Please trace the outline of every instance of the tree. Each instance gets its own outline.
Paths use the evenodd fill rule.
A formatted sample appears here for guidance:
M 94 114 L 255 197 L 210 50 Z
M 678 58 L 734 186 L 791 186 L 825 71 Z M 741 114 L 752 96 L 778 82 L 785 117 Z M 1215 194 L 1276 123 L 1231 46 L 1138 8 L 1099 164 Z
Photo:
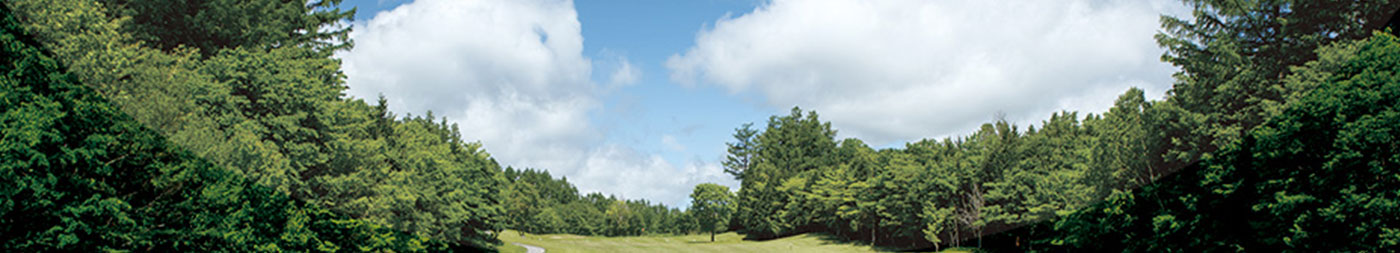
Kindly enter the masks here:
M 756 136 L 757 152 L 754 156 L 753 166 L 747 169 L 738 195 L 740 224 L 750 237 L 767 238 L 792 232 L 795 227 L 809 224 L 795 224 L 785 219 L 781 212 L 785 209 L 790 199 L 791 194 L 779 188 L 797 189 L 793 187 L 781 187 L 788 184 L 806 185 L 797 181 L 788 181 L 799 175 L 834 163 L 831 156 L 836 147 L 834 139 L 835 131 L 831 129 L 830 123 L 820 121 L 816 112 L 804 113 L 800 108 L 794 107 L 789 115 L 781 117 L 776 116 L 770 117 L 766 131 Z
M 902 241 L 918 240 L 922 237 L 919 229 L 924 223 L 919 216 L 926 198 L 934 197 L 928 195 L 928 187 L 925 183 L 928 167 L 920 163 L 911 153 L 891 150 L 882 150 L 880 153 L 881 165 L 875 175 L 853 185 L 860 200 L 856 206 L 860 212 L 852 216 L 852 226 L 863 225 L 868 227 L 868 239 L 872 245 L 884 241 L 891 243 Z
M 968 150 L 969 165 L 973 167 L 971 175 L 972 179 L 967 181 L 961 186 L 965 199 L 959 203 L 960 207 L 958 211 L 961 221 L 973 230 L 973 234 L 980 237 L 987 225 L 996 225 L 995 230 L 1006 229 L 1006 224 L 991 224 L 989 217 L 996 214 L 998 210 L 992 210 L 987 207 L 998 204 L 990 201 L 988 196 L 989 190 L 988 182 L 999 182 L 1005 173 L 1015 167 L 1021 158 L 1021 136 L 1015 126 L 1001 119 L 996 122 L 984 124 L 978 131 L 968 138 L 965 145 Z
M 735 137 L 735 141 L 730 143 L 726 143 L 728 154 L 722 163 L 726 173 L 734 176 L 736 180 L 743 180 L 744 172 L 751 166 L 754 154 L 756 153 L 756 145 L 754 141 L 754 137 L 758 132 L 752 128 L 752 123 L 745 123 L 739 128 L 735 129 L 735 133 L 731 136 Z
M 1154 184 L 1130 192 L 1112 195 L 1107 201 L 1057 222 L 1052 240 L 1059 244 L 1087 251 L 1110 249 L 1130 251 L 1186 250 L 1191 251 L 1254 250 L 1289 251 L 1382 251 L 1400 246 L 1400 218 L 1400 182 L 1389 169 L 1400 154 L 1395 142 L 1400 139 L 1400 49 L 1400 38 L 1377 31 L 1370 39 L 1339 43 L 1318 50 L 1319 60 L 1294 69 L 1284 82 L 1316 82 L 1311 84 L 1293 83 L 1316 88 L 1288 102 L 1285 108 L 1214 157 Z
M 613 199 L 610 202 L 604 214 L 607 220 L 607 229 L 606 234 L 610 236 L 623 236 L 639 234 L 640 224 L 636 220 L 636 213 L 625 201 Z
M 1162 17 L 1163 32 L 1156 36 L 1159 45 L 1166 49 L 1163 60 L 1181 68 L 1167 100 L 1189 113 L 1165 120 L 1181 123 L 1175 131 L 1185 131 L 1191 136 L 1177 136 L 1167 159 L 1191 161 L 1238 142 L 1246 132 L 1278 112 L 1286 94 L 1293 93 L 1279 81 L 1290 73 L 1289 68 L 1315 59 L 1314 49 L 1333 42 L 1367 37 L 1372 30 L 1382 28 L 1391 12 L 1400 7 L 1400 1 L 1244 1 L 1192 0 L 1185 2 L 1195 10 L 1190 20 L 1167 16 Z
M 730 216 L 733 212 L 735 207 L 735 203 L 732 195 L 728 187 L 711 183 L 698 184 L 690 196 L 692 200 L 691 208 L 691 212 L 701 231 L 706 231 L 710 233 L 712 243 L 715 239 L 714 236 L 717 231 L 724 228 L 728 222 Z
M 973 179 L 973 169 L 964 156 L 964 148 L 952 139 L 948 138 L 941 141 L 931 140 L 924 140 L 906 145 L 906 151 L 913 160 L 927 169 L 917 180 L 922 185 L 921 212 L 915 214 L 923 224 L 920 231 L 923 239 L 933 244 L 936 249 L 941 248 L 945 241 L 955 245 L 962 240 L 963 232 L 970 229 L 973 222 L 965 219 L 975 218 L 975 215 L 963 215 L 967 214 L 980 213 L 980 206 L 966 206 L 965 202 L 972 200 L 964 186 Z
M 102 0 L 102 5 L 112 7 L 108 15 L 112 17 L 130 17 L 131 25 L 125 27 L 128 32 L 162 50 L 170 50 L 184 46 L 196 48 L 206 56 L 213 55 L 221 49 L 247 48 L 258 49 L 291 48 L 295 47 L 307 49 L 320 57 L 328 57 L 336 50 L 348 49 L 351 44 L 349 38 L 350 26 L 345 25 L 354 15 L 354 10 L 342 10 L 338 7 L 340 0 L 293 1 L 283 0 L 260 0 L 250 1 L 228 0 L 196 1 L 188 0 Z
M 536 221 L 541 213 L 541 208 L 546 209 L 550 209 L 546 206 L 543 206 L 538 200 L 538 191 L 533 183 L 526 181 L 517 181 L 510 184 L 505 191 L 506 198 L 505 205 L 507 212 L 507 221 L 513 229 L 520 231 L 522 236 L 527 232 L 532 233 L 546 233 L 550 230 L 540 229 L 541 226 L 536 226 Z
M 558 208 L 551 207 L 549 208 L 545 208 L 530 219 L 534 225 L 532 227 L 534 233 L 560 233 L 570 226 L 568 225 L 562 217 Z M 524 235 L 522 232 L 521 234 L 522 238 Z
M 1151 126 L 1148 120 L 1153 104 L 1145 100 L 1142 90 L 1135 88 L 1130 88 L 1115 101 L 1114 106 L 1100 118 L 1092 118 L 1084 122 L 1086 126 L 1094 129 L 1094 139 L 1091 149 L 1091 165 L 1087 176 L 1097 188 L 1097 199 L 1108 195 L 1114 190 L 1125 190 L 1155 181 L 1165 174 L 1166 169 L 1160 160 L 1162 154 L 1154 152 L 1159 145 L 1158 140 L 1148 132 Z

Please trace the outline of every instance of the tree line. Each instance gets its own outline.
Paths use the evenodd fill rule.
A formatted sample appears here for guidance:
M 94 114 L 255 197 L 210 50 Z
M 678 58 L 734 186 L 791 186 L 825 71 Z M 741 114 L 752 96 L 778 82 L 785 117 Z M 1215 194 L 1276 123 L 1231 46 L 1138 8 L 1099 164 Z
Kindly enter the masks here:
M 504 173 L 510 185 L 503 190 L 506 213 L 506 226 L 523 233 L 546 234 L 563 233 L 594 236 L 633 236 L 647 234 L 685 234 L 697 232 L 696 227 L 686 211 L 659 204 L 652 204 L 645 200 L 623 200 L 611 195 L 606 196 L 601 193 L 582 194 L 565 178 L 554 179 L 547 171 L 531 169 L 518 170 L 508 167 Z

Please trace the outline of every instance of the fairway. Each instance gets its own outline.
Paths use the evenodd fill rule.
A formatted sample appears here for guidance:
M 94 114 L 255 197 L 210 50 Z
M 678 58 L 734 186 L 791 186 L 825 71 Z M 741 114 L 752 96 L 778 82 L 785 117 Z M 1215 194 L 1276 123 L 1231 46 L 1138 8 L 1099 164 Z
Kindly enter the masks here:
M 585 252 L 723 252 L 727 253 L 748 252 L 872 252 L 877 251 L 868 246 L 826 239 L 819 235 L 805 234 L 765 241 L 742 241 L 742 235 L 734 233 L 717 234 L 714 242 L 710 242 L 708 234 L 672 236 L 594 237 L 563 234 L 526 235 L 523 239 L 517 231 L 506 231 L 498 237 L 507 244 L 520 243 L 542 247 L 550 253 Z

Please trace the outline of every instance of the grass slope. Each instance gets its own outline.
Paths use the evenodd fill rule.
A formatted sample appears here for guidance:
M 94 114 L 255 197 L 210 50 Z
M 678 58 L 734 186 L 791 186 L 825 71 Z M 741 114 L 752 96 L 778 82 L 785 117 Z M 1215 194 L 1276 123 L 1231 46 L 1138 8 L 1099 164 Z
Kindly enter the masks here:
M 717 234 L 714 242 L 710 242 L 709 234 L 703 234 L 676 236 L 664 236 L 660 235 L 625 237 L 595 237 L 564 234 L 526 235 L 523 239 L 517 231 L 506 231 L 499 236 L 509 247 L 511 243 L 520 243 L 543 247 L 549 253 L 594 252 L 719 252 L 728 253 L 751 252 L 870 252 L 882 250 L 868 246 L 839 241 L 820 234 L 803 234 L 765 241 L 744 241 L 742 235 L 731 233 Z M 968 252 L 964 250 L 952 250 L 944 252 Z

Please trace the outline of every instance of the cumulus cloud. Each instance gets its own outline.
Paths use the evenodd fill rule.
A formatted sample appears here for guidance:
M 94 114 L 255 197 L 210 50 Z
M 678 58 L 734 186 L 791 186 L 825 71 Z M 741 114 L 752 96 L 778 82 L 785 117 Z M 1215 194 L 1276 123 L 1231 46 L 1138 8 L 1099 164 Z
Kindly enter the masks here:
M 430 109 L 437 116 L 445 116 L 459 124 L 465 139 L 481 140 L 495 156 L 516 166 L 539 167 L 556 167 L 573 165 L 585 158 L 577 152 L 565 152 L 584 148 L 579 144 L 599 138 L 587 125 L 586 112 L 598 106 L 596 86 L 589 81 L 591 61 L 582 55 L 582 38 L 576 12 L 568 1 L 461 1 L 421 0 L 381 13 L 355 29 L 352 38 L 356 44 L 354 50 L 341 54 L 351 96 L 372 99 L 382 93 L 396 111 L 421 115 Z
M 603 86 L 590 79 L 595 63 L 583 54 L 581 27 L 572 2 L 557 0 L 464 1 L 444 0 L 418 0 L 378 14 L 366 22 L 357 24 L 351 36 L 356 44 L 354 49 L 340 54 L 352 96 L 372 100 L 381 93 L 390 100 L 390 108 L 402 115 L 406 113 L 420 115 L 429 110 L 458 124 L 464 139 L 481 141 L 489 152 L 504 165 L 550 170 L 554 175 L 569 177 L 583 192 L 600 191 L 608 194 L 665 199 L 667 204 L 680 204 L 690 189 L 682 186 L 719 171 L 717 167 L 701 165 L 674 166 L 654 155 L 643 154 L 628 148 L 598 144 L 605 140 L 604 132 L 590 125 L 588 114 L 602 108 L 600 98 L 614 86 L 635 83 L 640 74 L 624 57 L 617 57 L 619 66 Z
M 694 47 L 667 60 L 673 81 L 690 85 L 718 85 L 734 93 L 755 92 L 764 96 L 770 106 L 785 109 L 796 105 L 816 110 L 845 136 L 862 138 L 876 145 L 932 137 L 965 135 L 1000 112 L 1020 123 L 1036 122 L 1059 110 L 1105 112 L 1116 96 L 1131 86 L 1141 87 L 1151 94 L 1161 94 L 1170 84 L 1171 66 L 1157 61 L 1161 52 L 1153 40 L 1160 13 L 1180 11 L 1176 4 L 1160 1 L 1062 0 L 1042 1 L 932 1 L 774 0 L 748 14 L 719 20 L 697 34 Z

